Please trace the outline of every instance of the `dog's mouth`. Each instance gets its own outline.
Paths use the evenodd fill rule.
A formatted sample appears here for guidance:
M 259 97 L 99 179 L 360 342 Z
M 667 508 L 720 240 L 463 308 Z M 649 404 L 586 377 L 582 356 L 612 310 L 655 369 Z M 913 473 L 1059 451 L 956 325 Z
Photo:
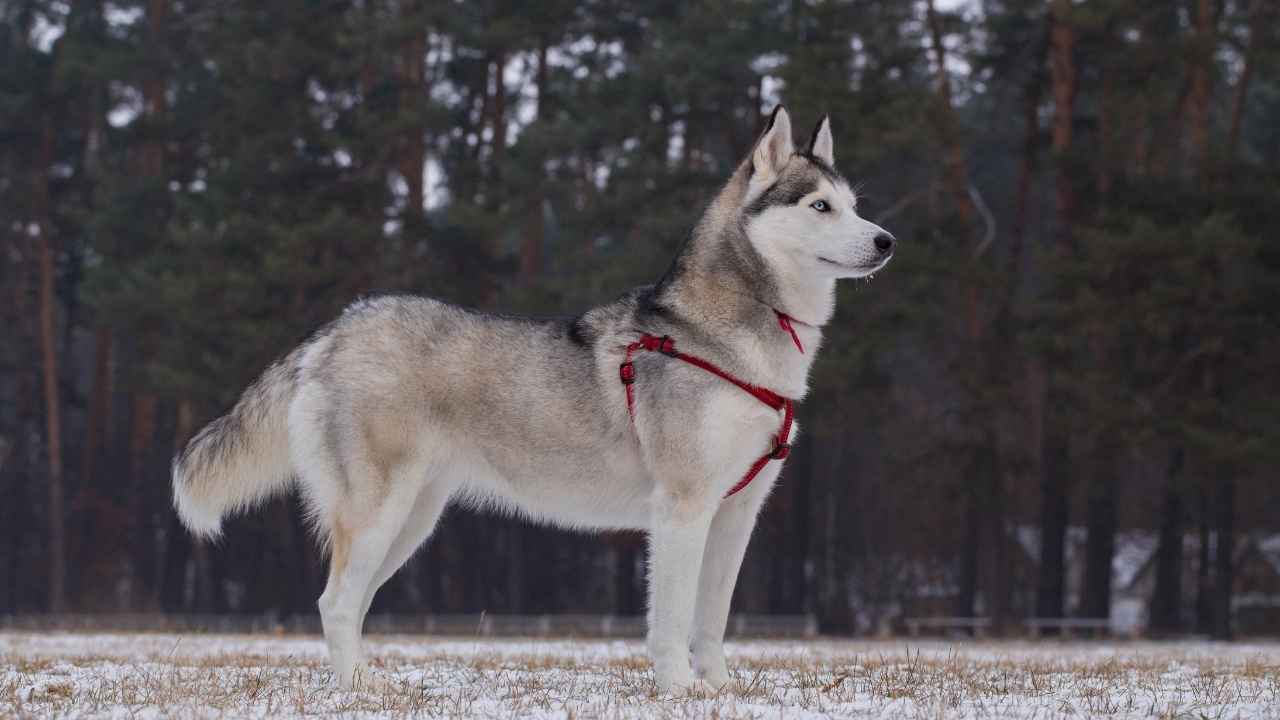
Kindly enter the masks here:
M 865 263 L 853 265 L 835 261 L 825 257 L 819 256 L 819 261 L 845 270 L 870 273 L 878 270 L 884 267 L 892 257 L 891 253 L 871 263 Z

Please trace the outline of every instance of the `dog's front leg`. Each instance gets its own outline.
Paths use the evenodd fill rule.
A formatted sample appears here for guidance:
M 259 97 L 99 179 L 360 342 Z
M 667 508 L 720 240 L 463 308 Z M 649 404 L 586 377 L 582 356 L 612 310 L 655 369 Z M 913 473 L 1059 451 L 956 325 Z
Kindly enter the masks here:
M 648 647 L 653 664 L 658 691 L 666 693 L 695 691 L 698 686 L 689 661 L 689 640 L 695 606 L 698 580 L 708 532 L 715 512 L 715 503 L 708 498 L 661 492 L 655 503 L 650 535 L 650 595 Z
M 731 682 L 722 645 L 733 593 L 743 558 L 760 509 L 780 470 L 780 463 L 771 463 L 742 491 L 724 500 L 715 514 L 710 528 L 698 585 L 698 593 L 692 638 L 693 667 L 711 688 L 718 690 Z

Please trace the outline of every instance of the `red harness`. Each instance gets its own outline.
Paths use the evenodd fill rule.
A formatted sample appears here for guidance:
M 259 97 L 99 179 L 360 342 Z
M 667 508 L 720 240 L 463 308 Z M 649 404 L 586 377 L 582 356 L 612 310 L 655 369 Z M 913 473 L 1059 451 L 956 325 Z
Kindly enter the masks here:
M 782 460 L 788 457 L 791 447 L 788 441 L 794 418 L 793 401 L 771 390 L 750 384 L 737 378 L 708 361 L 676 350 L 674 340 L 668 336 L 659 337 L 647 334 L 641 334 L 639 340 L 627 345 L 625 360 L 619 367 L 619 377 L 625 389 L 628 412 L 634 426 L 635 417 L 633 385 L 637 379 L 632 357 L 636 351 L 657 351 L 713 374 L 729 382 L 776 411 L 783 410 L 784 414 L 781 426 L 774 439 L 774 447 L 754 462 L 742 479 L 727 492 L 726 499 L 749 485 L 770 460 Z M 781 328 L 789 332 L 798 350 L 804 354 L 803 347 L 788 315 L 775 311 Z

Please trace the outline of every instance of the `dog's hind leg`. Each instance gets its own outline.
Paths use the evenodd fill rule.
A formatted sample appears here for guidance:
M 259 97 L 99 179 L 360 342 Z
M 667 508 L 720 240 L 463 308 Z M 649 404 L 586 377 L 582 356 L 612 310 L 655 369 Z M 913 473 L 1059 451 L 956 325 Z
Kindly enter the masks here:
M 378 590 L 403 566 L 431 535 L 450 497 L 452 490 L 442 479 L 432 479 L 422 488 L 410 513 L 368 589 L 361 611 L 361 625 Z
M 349 689 L 363 680 L 369 682 L 360 647 L 360 637 L 366 598 L 392 546 L 399 535 L 414 504 L 415 487 L 410 484 L 391 482 L 391 473 L 377 473 L 376 469 L 364 463 L 347 465 L 353 479 L 357 468 L 368 473 L 361 486 L 367 493 L 379 495 L 374 499 L 353 499 L 337 508 L 330 528 L 332 553 L 328 583 L 318 602 L 325 636 L 339 685 Z
M 698 582 L 698 593 L 691 641 L 694 670 L 713 688 L 718 690 L 731 682 L 722 646 L 732 597 L 743 558 L 760 509 L 779 472 L 778 464 L 770 463 L 775 467 L 766 467 L 754 481 L 740 492 L 723 500 L 712 521 Z

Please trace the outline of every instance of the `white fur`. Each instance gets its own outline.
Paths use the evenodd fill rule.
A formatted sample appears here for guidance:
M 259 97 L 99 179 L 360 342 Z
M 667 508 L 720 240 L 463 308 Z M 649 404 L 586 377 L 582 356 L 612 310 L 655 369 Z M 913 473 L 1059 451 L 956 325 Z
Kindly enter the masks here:
M 834 143 L 831 131 L 829 117 L 824 117 L 820 123 L 817 131 L 815 134 L 813 146 L 811 149 L 812 154 L 820 159 L 829 165 L 834 165 Z
M 771 207 L 751 220 L 747 232 L 759 252 L 768 258 L 773 269 L 784 278 L 780 285 L 794 294 L 797 302 L 809 316 L 795 315 L 808 323 L 820 325 L 828 321 L 834 309 L 834 286 L 837 279 L 866 277 L 883 268 L 890 258 L 877 250 L 873 241 L 887 231 L 857 214 L 857 198 L 849 187 L 823 178 L 818 189 L 795 205 Z M 811 207 L 818 200 L 828 204 L 830 211 L 820 212 Z
M 775 112 L 772 122 L 767 132 L 758 142 L 752 154 L 753 174 L 752 181 L 767 184 L 774 181 L 795 152 L 789 115 L 784 108 L 778 108 Z
M 635 528 L 648 531 L 651 548 L 648 643 L 660 692 L 721 688 L 731 681 L 723 654 L 723 638 L 733 587 L 758 513 L 782 465 L 771 461 L 748 487 L 726 500 L 724 495 L 771 446 L 783 415 L 707 372 L 654 353 L 636 360 L 640 373 L 662 362 L 668 382 L 680 382 L 681 394 L 643 385 L 632 422 L 617 374 L 622 352 L 637 332 L 630 316 L 610 305 L 587 313 L 596 332 L 594 364 L 582 364 L 592 386 L 604 389 L 587 416 L 571 400 L 576 388 L 548 382 L 524 382 L 516 399 L 491 395 L 482 407 L 475 398 L 518 373 L 555 377 L 545 335 L 495 319 L 481 321 L 436 301 L 389 299 L 358 302 L 330 329 L 270 369 L 232 411 L 232 424 L 216 420 L 174 465 L 175 504 L 184 523 L 199 534 L 216 534 L 222 517 L 287 487 L 295 474 L 312 522 L 331 552 L 330 576 L 318 603 L 336 677 L 345 688 L 372 682 L 360 651 L 360 631 L 376 590 L 427 540 L 447 503 L 455 500 L 573 529 Z M 857 216 L 856 199 L 847 186 L 824 179 L 813 194 L 795 206 L 769 208 L 749 221 L 746 236 L 766 263 L 806 352 L 795 351 L 781 328 L 721 327 L 720 359 L 744 379 L 798 400 L 805 395 L 809 370 L 834 306 L 836 280 L 871 274 L 888 260 L 873 244 L 881 228 Z M 711 222 L 733 222 L 732 204 L 761 193 L 796 161 L 789 116 L 782 109 L 751 155 L 751 176 L 726 190 L 707 214 Z M 692 270 L 690 284 L 673 292 L 687 312 L 715 314 L 716 278 Z M 823 160 L 833 157 L 829 125 L 822 123 L 810 151 Z M 821 198 L 833 211 L 819 214 L 809 206 Z M 495 404 L 502 419 L 488 418 Z

